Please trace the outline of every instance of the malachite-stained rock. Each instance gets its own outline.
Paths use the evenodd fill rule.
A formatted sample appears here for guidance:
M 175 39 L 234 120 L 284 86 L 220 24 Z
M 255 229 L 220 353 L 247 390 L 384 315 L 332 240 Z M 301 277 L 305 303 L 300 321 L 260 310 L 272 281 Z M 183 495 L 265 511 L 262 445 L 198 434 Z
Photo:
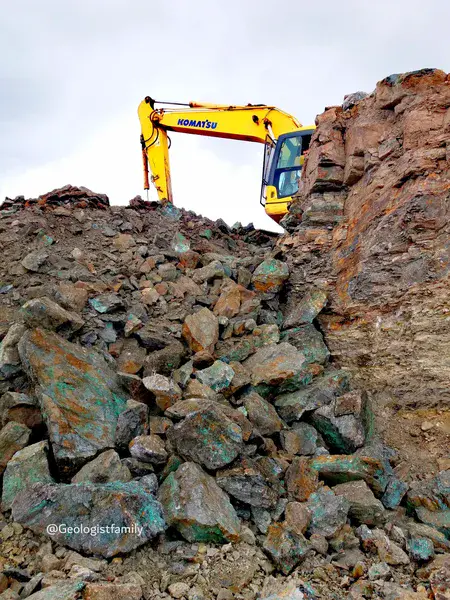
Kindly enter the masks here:
M 173 237 L 171 246 L 173 251 L 177 253 L 182 253 L 186 252 L 190 250 L 190 243 L 182 233 L 178 232 Z
M 317 471 L 312 469 L 310 460 L 305 457 L 295 457 L 287 470 L 285 479 L 288 495 L 288 499 L 301 502 L 307 501 L 311 494 L 316 491 L 319 485 L 319 480 Z
M 113 450 L 107 450 L 82 467 L 71 480 L 72 483 L 89 482 L 93 483 L 126 482 L 130 481 L 132 478 L 130 471 L 122 462 L 118 454 Z
M 19 343 L 19 351 L 24 367 L 36 386 L 36 390 L 47 426 L 54 457 L 60 470 L 72 474 L 85 463 L 96 456 L 101 450 L 114 447 L 116 427 L 119 415 L 126 407 L 127 398 L 118 385 L 116 375 L 99 354 L 66 341 L 54 333 L 38 329 L 27 331 Z
M 167 434 L 169 439 L 176 449 L 178 454 L 186 459 L 199 463 L 208 469 L 219 469 L 233 461 L 242 449 L 243 436 L 241 427 L 226 416 L 219 406 L 211 405 L 189 415 L 180 423 L 169 429 Z
M 365 433 L 363 424 L 360 418 L 352 414 L 335 417 L 335 401 L 331 403 L 321 407 L 314 412 L 311 417 L 311 422 L 322 435 L 331 450 L 345 454 L 349 454 L 355 451 L 359 448 L 364 445 L 365 437 Z
M 10 510 L 15 496 L 20 492 L 35 483 L 51 483 L 54 481 L 50 473 L 47 455 L 48 455 L 48 444 L 45 440 L 27 447 L 15 453 L 9 462 L 3 476 L 2 505 L 3 509 Z
M 394 476 L 389 479 L 385 492 L 381 498 L 381 500 L 384 506 L 388 509 L 393 510 L 399 506 L 409 487 L 407 483 L 406 483 Z
M 335 397 L 341 395 L 349 390 L 348 374 L 342 370 L 329 369 L 321 376 L 316 379 L 308 386 L 291 393 L 281 395 L 276 398 L 275 405 L 278 412 L 283 419 L 289 422 L 300 420 L 305 412 L 311 412 L 323 406 L 330 404 Z
M 209 240 L 212 238 L 212 230 L 210 229 L 206 229 L 202 231 L 199 234 L 200 237 L 203 237 Z
M 421 506 L 420 506 L 415 509 L 418 520 L 427 525 L 433 527 L 444 534 L 450 541 L 450 508 L 439 510 L 430 510 Z
M 319 490 L 311 495 L 308 500 L 307 506 L 311 513 L 311 521 L 309 527 L 310 534 L 316 534 L 321 535 L 328 539 L 334 536 L 342 527 L 346 523 L 348 514 L 350 509 L 350 503 L 345 497 L 335 495 L 333 491 L 325 488 Z
M 330 456 L 319 456 L 311 459 L 311 468 L 316 471 L 325 482 L 332 484 L 344 483 L 350 481 L 359 480 L 363 480 L 377 493 L 381 493 L 385 490 L 387 483 L 386 473 L 380 460 L 369 457 L 354 455 L 332 455 Z
M 317 316 L 325 306 L 327 299 L 327 295 L 324 291 L 317 289 L 307 292 L 286 315 L 284 320 L 283 327 L 285 329 L 296 327 L 303 324 L 311 323 Z
M 266 475 L 259 467 L 257 462 L 245 457 L 231 467 L 217 472 L 216 477 L 216 481 L 219 486 L 232 496 L 240 501 L 250 505 L 265 508 L 274 508 L 277 503 L 279 492 L 279 482 L 276 477 L 269 479 Z
M 449 509 L 450 505 L 450 470 L 442 471 L 435 477 L 431 479 L 423 481 L 416 481 L 411 484 L 407 496 L 407 502 L 409 507 L 423 507 L 431 511 L 444 510 Z
M 229 387 L 235 374 L 234 370 L 228 365 L 220 360 L 215 362 L 209 367 L 196 372 L 196 376 L 199 381 L 213 389 L 214 391 L 219 392 Z
M 333 491 L 337 496 L 341 496 L 347 499 L 350 505 L 349 517 L 358 524 L 377 525 L 382 525 L 386 520 L 385 510 L 382 503 L 376 498 L 371 490 L 364 481 L 354 481 L 341 484 L 334 487 Z
M 288 529 L 285 524 L 275 523 L 268 528 L 268 532 L 263 544 L 264 551 L 269 555 L 277 567 L 284 575 L 288 575 L 306 556 L 311 549 L 311 545 L 304 536 Z
M 234 338 L 218 342 L 216 348 L 216 355 L 223 361 L 228 362 L 241 362 L 248 358 L 255 350 L 255 336 L 246 336 L 238 339 Z
M 128 314 L 125 322 L 124 331 L 125 337 L 128 337 L 140 329 L 144 326 L 143 322 L 136 316 L 133 314 Z
M 30 299 L 21 307 L 21 313 L 25 323 L 30 327 L 41 327 L 45 329 L 56 330 L 62 330 L 70 332 L 74 332 L 82 328 L 85 322 L 79 315 L 70 312 L 63 308 L 53 301 L 46 297 Z
M 257 348 L 273 344 L 277 344 L 280 340 L 280 334 L 278 326 L 275 324 L 262 324 L 253 330 L 253 335 L 256 349 Z
M 319 436 L 317 430 L 312 425 L 301 422 L 292 424 L 293 431 L 296 433 L 298 442 L 298 449 L 296 454 L 303 455 L 314 455 L 319 444 Z
M 86 483 L 68 484 L 36 484 L 17 495 L 12 506 L 13 519 L 38 533 L 48 533 L 48 525 L 58 525 L 58 531 L 52 536 L 52 540 L 75 550 L 110 557 L 133 550 L 164 531 L 166 527 L 160 503 L 138 482 L 114 482 L 103 484 Z
M 23 449 L 27 445 L 30 438 L 31 432 L 29 428 L 22 424 L 10 421 L 0 430 L 0 475 L 3 473 L 8 463 L 16 452 Z
M 63 582 L 45 588 L 27 597 L 30 600 L 80 600 L 82 592 L 87 584 L 82 580 L 77 580 L 69 583 Z
M 188 542 L 201 542 L 222 543 L 239 540 L 240 530 L 240 521 L 226 493 L 218 486 L 213 478 L 207 474 L 196 464 L 189 462 L 183 464 L 174 472 L 170 473 L 161 486 L 158 493 L 158 498 L 162 505 L 167 524 L 176 528 Z
M 105 293 L 90 299 L 89 303 L 97 312 L 102 314 L 109 313 L 125 308 L 122 299 L 117 294 L 111 293 Z
M 330 353 L 324 341 L 322 334 L 311 324 L 307 324 L 302 326 L 284 331 L 281 336 L 281 340 L 288 342 L 294 346 L 304 355 L 306 360 L 309 363 L 324 364 L 329 360 Z
M 289 269 L 286 263 L 284 263 L 276 259 L 267 259 L 260 264 L 254 271 L 252 279 L 252 286 L 258 291 L 263 292 L 274 293 L 279 291 L 284 283 L 289 277 Z
M 263 436 L 270 436 L 282 430 L 283 424 L 274 407 L 257 393 L 253 390 L 251 390 L 242 397 L 245 409 L 246 409 L 248 418 L 259 432 Z
M 297 390 L 311 381 L 312 375 L 308 369 L 303 355 L 298 350 L 288 343 L 284 342 L 282 343 L 265 346 L 259 349 L 250 357 L 244 363 L 244 367 L 250 372 L 253 386 L 262 391 L 264 395 L 271 392 L 275 392 L 279 393 Z
M 408 521 L 408 531 L 411 537 L 427 538 L 433 541 L 435 549 L 443 550 L 443 551 L 448 553 L 450 550 L 450 540 L 446 538 L 444 534 L 433 527 L 420 523 L 413 521 Z M 449 568 L 450 566 L 450 555 L 449 557 Z
M 205 350 L 212 353 L 219 337 L 219 325 L 217 317 L 207 308 L 204 308 L 199 311 L 186 317 L 182 330 L 183 335 L 193 352 L 200 352 Z
M 177 221 L 181 219 L 182 213 L 180 209 L 170 202 L 168 202 L 160 206 L 159 208 L 159 212 L 160 210 L 161 214 L 173 221 Z
M 432 559 L 435 555 L 433 542 L 429 538 L 412 537 L 409 541 L 408 539 L 407 548 L 408 552 L 411 559 L 419 562 L 428 561 Z

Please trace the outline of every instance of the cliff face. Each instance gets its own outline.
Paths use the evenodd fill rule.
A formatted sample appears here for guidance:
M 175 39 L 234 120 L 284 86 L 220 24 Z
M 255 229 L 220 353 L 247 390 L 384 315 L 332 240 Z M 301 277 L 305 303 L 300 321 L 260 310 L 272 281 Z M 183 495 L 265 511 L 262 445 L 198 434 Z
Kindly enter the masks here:
M 301 191 L 284 223 L 290 233 L 279 241 L 292 263 L 291 292 L 286 306 L 290 311 L 308 288 L 317 287 L 328 292 L 328 304 L 319 321 L 333 356 L 344 368 L 350 370 L 360 385 L 372 390 L 390 390 L 402 405 L 448 405 L 450 397 L 450 331 L 449 272 L 450 250 L 449 234 L 450 190 L 450 76 L 439 70 L 428 69 L 403 75 L 393 75 L 379 82 L 372 94 L 349 108 L 331 107 L 317 118 L 317 127 L 302 177 Z

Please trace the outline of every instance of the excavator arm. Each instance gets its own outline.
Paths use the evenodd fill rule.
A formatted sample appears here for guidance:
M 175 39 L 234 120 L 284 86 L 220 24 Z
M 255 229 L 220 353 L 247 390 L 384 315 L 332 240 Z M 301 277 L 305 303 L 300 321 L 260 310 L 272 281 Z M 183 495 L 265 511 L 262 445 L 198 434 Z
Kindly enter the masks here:
M 269 178 L 280 180 L 280 173 L 274 174 L 273 160 L 276 154 L 276 160 L 280 165 L 287 164 L 283 174 L 287 177 L 288 169 L 299 173 L 303 160 L 301 139 L 311 136 L 314 127 L 304 127 L 292 116 L 274 107 L 262 105 L 232 106 L 191 102 L 181 110 L 166 107 L 156 109 L 154 100 L 147 96 L 139 105 L 138 112 L 141 125 L 141 138 L 144 172 L 144 188 L 149 189 L 149 166 L 151 173 L 151 179 L 157 190 L 161 203 L 173 202 L 170 173 L 168 132 L 172 131 L 191 134 L 233 139 L 266 144 L 266 157 L 262 188 L 265 195 L 266 212 L 277 221 L 287 212 L 287 206 L 292 196 L 285 196 L 280 200 L 276 189 L 270 185 Z

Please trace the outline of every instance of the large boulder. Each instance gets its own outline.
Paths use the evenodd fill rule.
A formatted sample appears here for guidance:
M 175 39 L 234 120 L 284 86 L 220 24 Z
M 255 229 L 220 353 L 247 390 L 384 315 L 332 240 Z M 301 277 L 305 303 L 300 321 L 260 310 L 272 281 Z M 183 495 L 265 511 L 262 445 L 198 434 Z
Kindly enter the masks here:
M 168 476 L 159 489 L 158 498 L 162 505 L 167 524 L 173 526 L 178 529 L 185 539 L 191 542 L 204 542 L 223 543 L 229 541 L 238 541 L 240 532 L 240 521 L 226 493 L 218 486 L 213 478 L 205 473 L 199 466 L 192 462 L 188 462 L 181 465 L 176 471 Z
M 115 374 L 99 354 L 66 341 L 54 333 L 39 329 L 26 331 L 20 342 L 19 351 L 23 366 L 34 383 L 48 429 L 54 457 L 58 467 L 63 472 L 72 473 L 103 450 L 114 447 L 116 427 L 119 415 L 126 407 L 127 397 L 120 388 Z
M 21 307 L 21 313 L 25 324 L 31 327 L 40 327 L 51 330 L 62 330 L 70 332 L 75 332 L 82 328 L 84 324 L 84 320 L 75 313 L 69 312 L 47 297 L 42 297 L 29 300 Z
M 17 495 L 12 503 L 12 514 L 15 521 L 25 525 L 37 533 L 48 533 L 54 541 L 79 551 L 111 557 L 117 554 L 131 551 L 164 531 L 165 527 L 161 506 L 154 496 L 136 481 L 126 483 L 116 482 L 101 484 L 88 483 L 64 484 L 35 484 Z
M 243 439 L 242 429 L 221 410 L 219 405 L 209 404 L 204 408 L 189 414 L 182 422 L 169 429 L 168 438 L 177 450 L 178 454 L 188 460 L 196 462 L 209 469 L 219 469 L 232 462 L 241 451 Z
M 341 395 L 349 390 L 349 383 L 348 376 L 345 372 L 333 369 L 329 369 L 324 374 L 313 381 L 309 386 L 290 393 L 283 394 L 277 397 L 275 405 L 280 416 L 288 422 L 300 420 L 305 413 L 311 412 L 323 406 L 330 404 L 335 397 Z
M 298 389 L 312 380 L 312 374 L 308 368 L 304 355 L 293 346 L 285 341 L 279 344 L 270 344 L 259 349 L 244 362 L 244 367 L 250 372 L 252 384 L 259 391 L 265 395 L 270 392 L 275 393 L 290 392 Z

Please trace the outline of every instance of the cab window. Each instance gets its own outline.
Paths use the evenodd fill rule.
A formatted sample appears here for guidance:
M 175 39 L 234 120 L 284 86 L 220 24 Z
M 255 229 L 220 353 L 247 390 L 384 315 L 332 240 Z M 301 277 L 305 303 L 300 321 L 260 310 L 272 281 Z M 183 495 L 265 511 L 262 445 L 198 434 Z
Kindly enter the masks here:
M 286 138 L 282 143 L 277 164 L 277 169 L 282 169 L 296 167 L 300 167 L 300 161 L 302 150 L 302 137 L 300 136 Z

